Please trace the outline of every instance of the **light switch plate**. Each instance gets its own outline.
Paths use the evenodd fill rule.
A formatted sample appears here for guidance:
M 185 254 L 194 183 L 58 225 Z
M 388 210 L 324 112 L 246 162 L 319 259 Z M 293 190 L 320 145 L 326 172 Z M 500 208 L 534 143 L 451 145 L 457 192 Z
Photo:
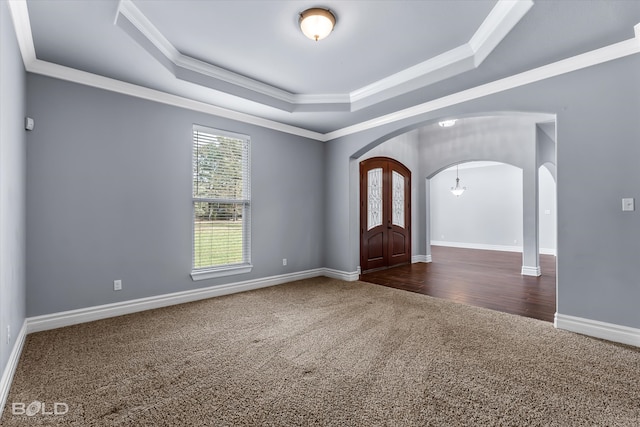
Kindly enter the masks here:
M 625 211 L 634 211 L 635 209 L 635 207 L 634 198 L 623 198 L 622 201 L 622 210 Z

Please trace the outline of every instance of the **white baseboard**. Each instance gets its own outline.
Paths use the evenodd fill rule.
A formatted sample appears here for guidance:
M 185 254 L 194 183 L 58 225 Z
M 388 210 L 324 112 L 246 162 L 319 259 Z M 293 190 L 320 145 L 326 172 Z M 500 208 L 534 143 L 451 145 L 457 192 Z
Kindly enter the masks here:
M 354 272 L 347 272 L 326 268 L 323 269 L 323 275 L 327 277 L 347 281 L 356 281 L 359 279 L 360 271 L 360 267 L 358 267 L 358 270 Z
M 490 244 L 473 243 L 459 242 L 439 241 L 435 241 L 431 240 L 431 245 L 436 246 L 441 246 L 462 248 L 473 249 L 488 250 L 512 252 L 523 252 L 523 246 L 494 245 Z M 552 248 L 539 248 L 539 253 L 546 255 L 556 255 L 556 249 Z
M 489 250 L 501 251 L 512 252 L 522 252 L 523 249 L 522 246 L 514 246 L 498 245 L 475 243 L 460 242 L 440 241 L 433 241 L 432 239 L 431 244 L 433 246 L 440 246 L 462 248 L 472 249 Z
M 413 255 L 411 261 L 413 263 L 417 263 L 421 262 L 424 263 L 428 263 L 432 262 L 431 255 Z
M 640 329 L 609 323 L 555 313 L 554 324 L 556 328 L 611 341 L 640 347 Z
M 330 277 L 323 268 L 234 283 L 208 287 L 115 303 L 102 305 L 32 317 L 26 318 L 27 333 L 36 332 L 128 314 L 163 307 L 225 295 L 262 288 L 282 284 L 293 281 L 326 275 Z
M 525 276 L 535 276 L 533 277 L 541 276 L 541 270 L 540 266 L 522 266 L 521 274 Z
M 6 404 L 6 400 L 8 396 L 12 382 L 26 338 L 27 332 L 27 321 L 25 320 L 17 336 L 12 350 L 0 380 L 0 419 L 2 416 L 3 410 Z

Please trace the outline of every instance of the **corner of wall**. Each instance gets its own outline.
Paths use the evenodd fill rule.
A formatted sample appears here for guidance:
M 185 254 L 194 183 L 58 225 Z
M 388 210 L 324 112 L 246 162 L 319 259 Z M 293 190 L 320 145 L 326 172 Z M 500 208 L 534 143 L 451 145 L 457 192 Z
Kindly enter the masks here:
M 0 117 L 0 371 L 2 375 L 0 385 L 0 416 L 22 348 L 25 336 L 26 296 L 26 241 L 25 224 L 26 202 L 26 134 L 23 126 L 26 109 L 26 74 L 7 2 L 0 2 L 0 94 L 0 109 L 2 113 Z

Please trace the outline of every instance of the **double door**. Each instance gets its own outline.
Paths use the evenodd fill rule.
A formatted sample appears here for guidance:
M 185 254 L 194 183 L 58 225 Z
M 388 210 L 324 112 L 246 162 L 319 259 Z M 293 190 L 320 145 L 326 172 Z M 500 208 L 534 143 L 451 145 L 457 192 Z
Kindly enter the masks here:
M 411 194 L 411 173 L 404 165 L 392 159 L 384 157 L 377 157 L 360 162 L 360 263 L 362 271 L 371 271 L 411 262 L 411 208 L 410 204 Z

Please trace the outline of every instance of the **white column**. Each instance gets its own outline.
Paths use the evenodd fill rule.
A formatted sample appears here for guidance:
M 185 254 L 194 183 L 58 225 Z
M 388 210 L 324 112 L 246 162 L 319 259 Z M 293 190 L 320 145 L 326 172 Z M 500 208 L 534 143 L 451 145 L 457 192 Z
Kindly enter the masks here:
M 539 223 L 538 219 L 539 213 L 539 199 L 538 195 L 539 189 L 539 182 L 538 169 L 536 165 L 536 159 L 523 170 L 523 258 L 522 275 L 533 276 L 540 276 L 541 272 L 539 258 Z
M 430 208 L 430 182 L 431 180 L 427 178 L 425 188 L 425 207 L 426 211 L 425 220 L 426 224 L 425 225 L 426 250 L 426 262 L 432 262 L 431 248 L 430 217 L 431 213 Z

